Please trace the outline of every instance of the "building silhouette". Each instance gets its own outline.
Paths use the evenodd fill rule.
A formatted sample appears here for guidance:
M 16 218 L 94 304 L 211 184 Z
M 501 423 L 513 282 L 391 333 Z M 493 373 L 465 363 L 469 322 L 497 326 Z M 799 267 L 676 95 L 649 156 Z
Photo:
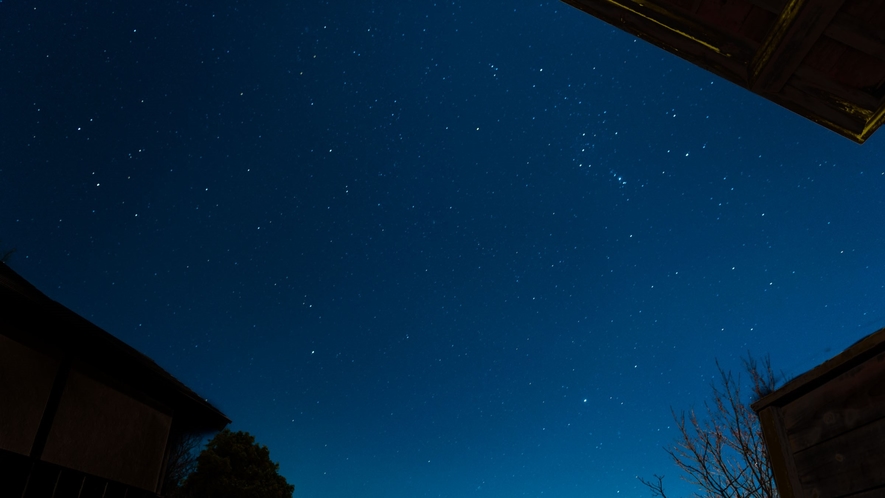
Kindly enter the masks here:
M 223 429 L 230 421 L 226 416 L 144 355 L 42 293 L 6 265 L 0 262 L 0 498 L 145 498 L 159 495 L 172 442 L 183 433 L 209 433 Z

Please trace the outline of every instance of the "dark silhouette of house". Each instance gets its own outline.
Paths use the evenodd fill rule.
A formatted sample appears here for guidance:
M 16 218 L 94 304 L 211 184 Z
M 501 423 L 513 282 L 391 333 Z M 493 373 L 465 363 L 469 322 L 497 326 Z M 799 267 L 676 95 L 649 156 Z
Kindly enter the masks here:
M 755 402 L 752 407 L 759 417 L 779 493 L 782 498 L 816 498 L 850 496 L 854 498 L 868 498 L 885 496 L 885 329 L 881 329 L 859 341 L 838 355 L 789 382 L 781 388 Z
M 864 141 L 885 121 L 885 3 L 880 0 L 563 0 L 564 2 L 668 51 L 859 143 Z
M 172 441 L 183 433 L 209 433 L 223 429 L 231 420 L 144 355 L 45 295 L 4 264 L 0 263 L 0 498 L 141 498 L 158 496 Z

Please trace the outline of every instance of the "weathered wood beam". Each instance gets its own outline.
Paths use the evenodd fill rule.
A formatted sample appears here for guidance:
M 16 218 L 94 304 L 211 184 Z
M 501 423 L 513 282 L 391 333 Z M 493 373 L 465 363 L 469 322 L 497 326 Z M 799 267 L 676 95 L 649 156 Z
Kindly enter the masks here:
M 850 346 L 839 354 L 813 369 L 798 376 L 779 389 L 755 402 L 751 406 L 753 410 L 759 412 L 768 405 L 783 406 L 849 370 L 855 365 L 874 357 L 885 351 L 885 327 L 865 337 Z
M 868 138 L 881 126 L 885 123 L 885 101 L 883 101 L 873 115 L 867 122 L 861 134 L 861 142 Z
M 752 4 L 769 12 L 776 14 L 780 14 L 783 9 L 785 2 L 784 0 L 747 0 Z
M 629 0 L 562 0 L 566 3 L 604 21 L 711 71 L 742 86 L 746 85 L 746 63 L 755 52 L 755 44 L 752 45 L 746 40 L 732 36 L 717 28 L 697 22 L 682 14 L 661 5 L 649 2 Z
M 693 0 L 691 6 L 686 8 L 676 4 L 672 4 L 658 0 L 657 3 L 661 9 L 665 9 L 670 12 L 673 16 L 680 17 L 689 22 L 699 25 L 703 25 L 707 29 L 713 28 L 718 29 L 711 25 L 708 20 L 702 18 L 698 13 L 705 0 Z M 741 31 L 723 33 L 723 36 L 728 36 L 739 40 L 747 45 L 754 54 L 760 44 L 756 41 Z M 721 0 L 713 0 L 712 1 L 718 2 Z
M 824 74 L 817 70 L 807 66 L 800 66 L 794 73 L 789 85 L 801 86 L 812 94 L 826 95 L 826 99 L 833 108 L 864 121 L 868 120 L 879 106 L 880 101 L 864 91 L 849 87 L 834 81 Z
M 885 478 L 885 454 L 876 442 L 885 441 L 885 419 L 881 419 L 794 454 L 796 466 L 805 496 L 816 496 L 827 497 L 844 496 L 881 486 Z
M 885 417 L 885 390 L 869 389 L 869 386 L 880 385 L 885 379 L 885 351 L 873 358 L 836 377 L 812 392 L 786 405 L 782 409 L 784 426 L 788 434 L 788 439 L 793 452 L 797 453 L 832 438 Z
M 791 0 L 784 8 L 768 36 L 751 61 L 748 70 L 750 89 L 761 94 L 778 93 L 801 63 L 804 58 L 844 3 L 844 0 Z
M 779 94 L 766 95 L 766 97 L 793 112 L 840 134 L 858 143 L 862 143 L 861 135 L 864 125 L 863 121 L 855 119 L 828 106 L 824 105 L 820 96 L 807 94 L 806 89 L 801 86 L 797 87 L 791 84 L 784 86 Z
M 40 424 L 31 447 L 30 456 L 33 459 L 41 459 L 44 450 L 58 410 L 61 398 L 66 386 L 71 369 L 71 357 L 66 357 L 62 361 L 56 372 L 54 382 L 41 419 Z
M 865 141 L 863 134 L 867 121 L 861 117 L 850 114 L 844 111 L 845 104 L 822 89 L 819 82 L 794 78 L 777 94 L 766 95 L 772 100 L 815 122 L 859 143 Z
M 840 13 L 835 16 L 832 22 L 825 31 L 825 35 L 859 51 L 880 59 L 885 61 L 885 42 L 882 38 L 885 32 L 874 33 L 866 29 L 854 18 L 844 13 Z
M 789 447 L 783 446 L 788 440 L 780 408 L 773 406 L 769 406 L 758 413 L 763 434 L 763 438 L 766 445 L 770 463 L 781 498 L 798 498 L 801 486 L 792 453 Z

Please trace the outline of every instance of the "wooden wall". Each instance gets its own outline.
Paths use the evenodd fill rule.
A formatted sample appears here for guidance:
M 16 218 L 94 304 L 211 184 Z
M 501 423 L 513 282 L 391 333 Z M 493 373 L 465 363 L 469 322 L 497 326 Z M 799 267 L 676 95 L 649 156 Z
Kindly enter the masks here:
M 66 374 L 59 361 L 0 334 L 0 449 L 73 470 L 153 492 L 157 490 L 172 419 L 168 410 L 140 399 L 139 393 L 128 392 L 125 386 L 115 384 L 112 379 L 104 379 L 84 366 L 75 364 Z M 51 395 L 54 384 L 59 394 Z
M 851 497 L 862 498 L 885 496 L 885 350 L 885 333 L 879 331 L 842 354 L 791 382 L 753 405 L 759 415 L 781 497 Z
M 69 375 L 41 460 L 149 490 L 156 490 L 172 418 L 149 406 L 73 369 Z
M 59 361 L 42 354 L 0 334 L 0 448 L 23 455 L 30 454 L 54 381 Z

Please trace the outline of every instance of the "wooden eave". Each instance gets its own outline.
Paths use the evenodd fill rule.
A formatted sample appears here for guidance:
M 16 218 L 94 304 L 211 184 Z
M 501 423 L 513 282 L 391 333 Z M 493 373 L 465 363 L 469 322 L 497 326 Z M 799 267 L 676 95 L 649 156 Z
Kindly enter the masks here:
M 885 327 L 863 338 L 836 356 L 807 372 L 793 379 L 777 390 L 753 403 L 752 408 L 756 413 L 769 406 L 782 406 L 798 398 L 857 366 L 869 359 L 885 352 Z
M 664 49 L 859 143 L 863 143 L 885 120 L 885 1 L 876 0 L 562 0 L 568 4 Z
M 220 431 L 231 421 L 228 417 L 173 376 L 148 357 L 59 303 L 46 296 L 5 264 L 0 263 L 0 326 L 3 334 L 23 344 L 62 361 L 68 361 L 85 373 L 96 376 L 114 387 L 173 416 L 176 420 L 198 431 Z
M 809 479 L 818 479 L 825 488 L 822 496 L 850 495 L 860 497 L 882 496 L 882 488 L 859 493 L 850 487 L 856 486 L 862 489 L 870 485 L 877 477 L 866 475 L 860 478 L 850 473 L 862 469 L 882 463 L 881 453 L 882 435 L 876 423 L 885 416 L 885 408 L 882 404 L 881 369 L 871 366 L 882 362 L 885 355 L 885 329 L 881 329 L 857 342 L 833 358 L 792 380 L 782 387 L 752 404 L 751 408 L 757 413 L 780 496 L 790 498 L 808 495 Z M 842 458 L 844 453 L 856 452 L 845 459 L 853 466 L 850 470 L 833 468 L 829 458 Z M 869 404 L 861 411 L 847 409 L 842 405 L 847 399 L 862 400 Z M 849 440 L 839 440 L 840 434 L 846 433 L 850 417 L 853 428 Z M 825 468 L 820 468 L 821 454 L 826 458 Z M 792 407 L 792 415 L 785 414 L 784 410 L 788 405 Z M 838 478 L 832 478 L 835 472 L 841 472 Z

